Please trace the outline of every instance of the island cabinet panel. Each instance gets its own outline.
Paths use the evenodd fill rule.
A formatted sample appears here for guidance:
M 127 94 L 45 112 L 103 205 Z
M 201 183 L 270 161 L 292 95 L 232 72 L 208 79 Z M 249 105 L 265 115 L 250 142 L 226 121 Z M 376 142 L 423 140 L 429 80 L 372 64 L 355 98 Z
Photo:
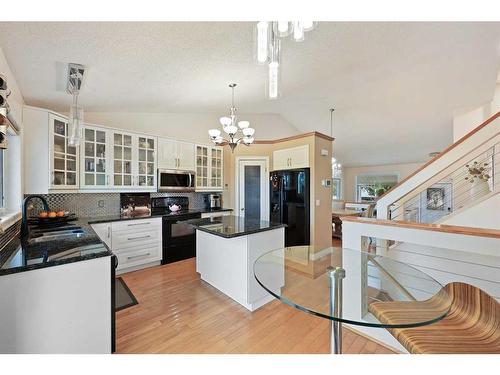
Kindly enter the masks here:
M 269 293 L 259 285 L 254 276 L 253 266 L 257 259 L 264 254 L 275 249 L 284 248 L 284 228 L 274 230 L 260 233 L 257 235 L 248 236 L 248 250 L 247 254 L 248 258 L 247 265 L 247 273 L 251 276 L 247 288 L 248 302 L 259 301 L 269 296 Z M 266 285 L 274 285 L 274 290 L 279 291 L 281 287 L 285 285 L 284 277 L 284 273 L 273 272 L 268 275 L 274 279 L 272 280 L 266 280 Z
M 284 228 L 280 228 L 255 233 L 251 232 L 247 235 L 243 235 L 230 238 L 226 238 L 197 229 L 196 242 L 197 249 L 196 268 L 201 278 L 252 312 L 272 300 L 273 296 L 261 287 L 254 278 L 253 266 L 256 259 L 265 253 L 275 249 L 284 247 Z M 284 284 L 284 275 L 273 273 L 273 279 L 271 285 L 274 285 L 273 292 L 278 293 Z M 213 227 L 205 226 L 213 232 L 217 232 L 217 223 Z

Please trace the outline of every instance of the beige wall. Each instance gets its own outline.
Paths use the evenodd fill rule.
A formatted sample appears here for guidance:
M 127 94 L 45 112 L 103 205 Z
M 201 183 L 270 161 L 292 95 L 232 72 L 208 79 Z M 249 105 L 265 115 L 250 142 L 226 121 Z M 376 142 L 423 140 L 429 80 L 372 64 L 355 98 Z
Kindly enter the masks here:
M 356 176 L 363 174 L 394 174 L 398 175 L 400 180 L 406 177 L 423 165 L 423 162 L 419 163 L 395 164 L 374 166 L 356 167 L 343 167 L 342 198 L 348 201 L 356 201 L 356 194 L 355 190 L 356 186 Z
M 224 198 L 224 206 L 234 208 L 236 199 L 234 186 L 235 184 L 235 163 L 236 157 L 249 156 L 260 156 L 269 158 L 270 171 L 273 167 L 272 152 L 276 150 L 304 145 L 309 145 L 310 169 L 310 177 L 311 235 L 311 244 L 323 248 L 331 245 L 332 232 L 331 221 L 331 188 L 325 188 L 321 186 L 321 179 L 331 179 L 331 166 L 332 142 L 316 136 L 311 135 L 306 137 L 296 139 L 272 144 L 255 144 L 250 147 L 238 146 L 235 150 L 234 155 L 226 146 L 224 156 L 224 181 L 225 185 Z M 328 149 L 328 156 L 320 156 L 321 149 Z M 319 200 L 319 206 L 316 206 L 316 200 Z

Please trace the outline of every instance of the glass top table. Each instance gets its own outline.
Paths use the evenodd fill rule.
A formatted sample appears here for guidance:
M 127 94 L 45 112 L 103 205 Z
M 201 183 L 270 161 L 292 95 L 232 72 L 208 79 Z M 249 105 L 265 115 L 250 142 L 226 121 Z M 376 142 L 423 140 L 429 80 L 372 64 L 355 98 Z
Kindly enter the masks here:
M 449 310 L 452 302 L 442 285 L 428 275 L 409 265 L 377 254 L 333 247 L 320 249 L 310 246 L 297 246 L 274 250 L 259 257 L 254 264 L 254 275 L 258 283 L 268 292 L 280 301 L 305 312 L 331 320 L 331 353 L 341 353 L 342 337 L 342 323 L 371 327 L 390 328 L 406 328 L 422 326 L 434 323 L 445 317 Z

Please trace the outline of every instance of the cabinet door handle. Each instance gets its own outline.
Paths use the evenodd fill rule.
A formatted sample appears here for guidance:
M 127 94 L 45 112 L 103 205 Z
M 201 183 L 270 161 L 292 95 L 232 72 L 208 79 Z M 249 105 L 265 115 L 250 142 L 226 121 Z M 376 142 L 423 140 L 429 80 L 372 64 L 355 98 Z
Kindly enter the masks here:
M 108 226 L 107 229 L 107 238 L 110 238 L 111 236 L 111 226 Z
M 127 224 L 127 226 L 131 226 L 144 225 L 148 225 L 152 223 L 148 222 L 143 222 L 145 223 L 140 222 L 142 223 L 137 223 Z
M 127 239 L 128 241 L 142 239 L 150 238 L 152 236 L 150 235 L 145 235 L 147 236 L 132 237 L 128 237 Z
M 144 256 L 148 256 L 151 254 L 148 252 L 146 253 L 145 253 L 137 255 L 131 256 L 127 256 L 127 259 L 132 259 Z

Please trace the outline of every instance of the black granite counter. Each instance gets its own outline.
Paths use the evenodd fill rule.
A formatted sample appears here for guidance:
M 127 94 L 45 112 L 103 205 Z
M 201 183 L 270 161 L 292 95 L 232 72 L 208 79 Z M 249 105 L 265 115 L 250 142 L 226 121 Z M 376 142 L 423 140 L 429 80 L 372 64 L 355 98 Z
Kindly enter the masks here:
M 193 226 L 198 230 L 202 231 L 225 238 L 231 238 L 248 235 L 265 231 L 286 227 L 286 224 L 276 223 L 266 221 L 247 219 L 243 217 L 235 216 L 225 216 L 213 218 L 209 218 L 188 220 L 187 222 Z
M 45 241 L 40 242 L 36 242 L 32 239 L 28 241 L 22 241 L 19 235 L 9 242 L 3 250 L 3 261 L 0 265 L 0 276 L 3 275 L 32 270 L 41 268 L 54 266 L 112 255 L 111 250 L 103 243 L 92 229 L 88 220 L 82 219 L 68 223 L 74 226 L 81 228 L 81 232 L 73 236 Z
M 94 224 L 112 222 L 130 220 L 146 219 L 158 217 L 171 216 L 175 216 L 180 214 L 178 212 L 174 213 L 165 213 L 163 212 L 159 213 L 155 213 L 153 212 L 149 214 L 131 215 L 122 215 L 120 214 L 108 216 L 101 216 L 93 218 L 89 218 L 88 223 L 90 224 Z M 181 211 L 181 213 L 211 213 L 232 211 L 232 209 L 226 208 L 220 209 L 192 209 Z

